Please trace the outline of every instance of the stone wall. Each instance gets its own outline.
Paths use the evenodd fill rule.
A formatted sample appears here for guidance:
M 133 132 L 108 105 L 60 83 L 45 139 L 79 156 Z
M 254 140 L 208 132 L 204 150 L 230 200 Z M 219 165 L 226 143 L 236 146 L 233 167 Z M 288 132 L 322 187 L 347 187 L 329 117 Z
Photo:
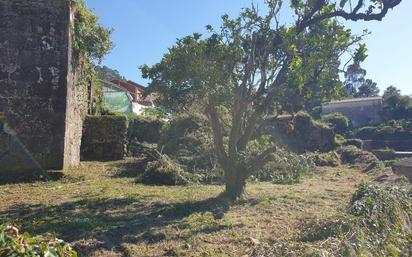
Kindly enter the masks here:
M 351 99 L 339 101 L 332 102 L 328 104 L 322 106 L 322 115 L 333 113 L 340 113 L 348 117 L 353 127 L 357 128 L 368 125 L 376 125 L 382 123 L 383 119 L 382 115 L 383 109 L 383 101 L 381 97 L 370 97 L 372 98 Z
M 7 141 L 10 136 L 3 133 L 0 138 L 0 173 L 18 170 L 34 170 L 33 161 L 38 162 L 43 169 L 61 169 L 65 166 L 75 165 L 79 163 L 81 131 L 82 125 L 82 108 L 78 101 L 83 95 L 75 85 L 75 78 L 71 56 L 70 23 L 73 18 L 73 12 L 67 1 L 61 0 L 0 0 L 0 112 L 5 112 L 9 126 L 15 134 L 20 143 L 12 143 L 11 149 Z M 11 150 L 7 155 L 2 156 L 7 150 Z M 20 148 L 25 149 L 22 153 Z
M 124 158 L 126 154 L 127 132 L 127 119 L 123 116 L 88 116 L 85 120 L 83 130 L 83 134 L 81 148 L 81 159 L 87 161 L 105 161 L 120 160 Z

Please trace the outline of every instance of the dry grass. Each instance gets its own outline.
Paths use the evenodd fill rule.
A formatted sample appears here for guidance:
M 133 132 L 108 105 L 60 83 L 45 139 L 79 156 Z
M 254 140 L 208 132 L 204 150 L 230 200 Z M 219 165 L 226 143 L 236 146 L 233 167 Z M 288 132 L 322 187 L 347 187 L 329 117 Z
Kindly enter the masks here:
M 246 256 L 258 245 L 263 242 L 298 241 L 307 224 L 317 220 L 322 220 L 338 216 L 347 205 L 352 194 L 360 182 L 369 180 L 368 176 L 358 171 L 345 168 L 335 168 L 321 169 L 314 176 L 303 179 L 302 183 L 294 185 L 275 185 L 268 183 L 249 183 L 244 199 L 230 205 L 218 197 L 223 188 L 219 186 L 191 185 L 183 187 L 157 187 L 135 184 L 134 179 L 138 171 L 133 159 L 126 162 L 98 163 L 83 163 L 79 168 L 66 171 L 63 178 L 57 181 L 20 184 L 0 185 L 0 219 L 19 224 L 27 231 L 34 234 L 50 232 L 63 239 L 74 244 L 80 256 Z

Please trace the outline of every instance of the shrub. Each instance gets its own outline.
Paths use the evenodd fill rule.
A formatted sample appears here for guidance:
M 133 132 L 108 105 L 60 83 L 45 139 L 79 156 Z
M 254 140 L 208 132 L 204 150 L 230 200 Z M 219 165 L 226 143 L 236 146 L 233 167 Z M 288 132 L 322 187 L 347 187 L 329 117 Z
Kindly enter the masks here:
M 354 146 L 360 149 L 364 148 L 363 147 L 363 141 L 359 139 L 347 139 L 343 144 L 343 146 Z
M 144 108 L 141 115 L 143 118 L 151 120 L 163 120 L 168 118 L 168 111 L 160 107 L 147 107 L 149 108 Z
M 342 162 L 343 164 L 360 165 L 360 166 L 369 165 L 371 168 L 374 164 L 375 166 L 380 163 L 379 162 L 378 158 L 372 153 L 367 151 L 364 151 L 354 146 L 344 146 L 346 147 L 342 147 L 337 151 L 340 153 Z
M 313 224 L 305 230 L 302 240 L 314 242 L 319 241 L 324 242 L 319 246 L 327 251 L 333 256 L 410 256 L 410 247 L 412 236 L 412 192 L 398 187 L 383 187 L 361 184 L 358 189 L 353 195 L 349 208 L 342 216 L 332 220 L 327 220 Z
M 257 172 L 255 178 L 260 181 L 269 181 L 278 184 L 288 184 L 299 183 L 302 175 L 311 173 L 315 170 L 315 165 L 311 158 L 309 158 L 303 155 L 298 155 L 288 151 L 283 150 L 279 150 L 279 151 L 274 160 L 265 165 L 264 168 Z
M 312 151 L 316 151 L 327 152 L 334 149 L 336 147 L 335 138 L 335 134 L 331 128 L 326 124 L 318 121 L 314 121 L 310 115 L 304 112 L 300 112 L 296 114 L 293 122 L 295 127 L 291 136 L 292 136 L 296 142 L 294 143 L 292 148 L 299 152 Z
M 381 160 L 385 160 L 384 161 L 388 160 L 392 160 L 396 158 L 395 151 L 392 149 L 387 148 L 385 149 L 379 149 L 371 151 Z
M 310 112 L 310 115 L 316 119 L 320 119 L 321 117 L 322 107 L 320 106 L 316 106 L 318 107 L 314 107 Z
M 217 165 L 217 160 L 214 151 L 212 133 L 209 127 L 207 117 L 199 113 L 193 113 L 189 114 L 185 114 L 175 117 L 163 128 L 158 147 L 160 151 L 170 156 L 178 162 L 187 171 L 193 173 L 202 173 L 214 169 Z
M 160 140 L 162 127 L 163 127 L 164 123 L 163 121 L 154 119 L 149 119 L 140 117 L 137 117 L 129 119 L 128 133 L 127 131 L 128 137 L 128 141 L 131 142 L 136 141 L 141 142 L 156 143 Z
M 366 127 L 364 127 L 357 130 L 355 134 L 355 137 L 361 139 L 366 140 L 370 139 L 374 139 L 376 137 L 378 129 L 376 128 L 378 127 L 368 126 Z
M 20 233 L 19 229 L 13 226 L 0 225 L 0 256 L 21 257 L 37 256 L 58 257 L 77 257 L 77 253 L 67 244 L 60 240 L 54 238 L 38 236 L 34 237 L 31 236 L 27 233 Z
M 340 157 L 336 152 L 332 151 L 333 152 L 323 153 L 316 152 L 308 155 L 314 162 L 316 166 L 325 167 L 336 167 L 340 165 L 341 163 Z
M 335 138 L 335 142 L 337 145 L 341 145 L 345 143 L 346 141 L 346 139 L 344 138 L 345 137 L 339 134 L 336 134 Z
M 335 133 L 344 134 L 349 130 L 349 120 L 347 117 L 340 113 L 333 113 L 329 114 L 322 116 L 321 120 L 326 123 L 330 124 Z
M 365 251 L 366 250 L 376 256 L 394 256 L 392 252 L 395 248 L 397 253 L 395 256 L 407 256 L 412 237 L 412 192 L 396 187 L 389 187 L 383 188 L 381 187 L 362 184 L 355 193 L 352 198 L 350 209 L 350 214 L 357 217 L 354 228 L 355 232 L 352 238 L 348 238 L 348 241 L 356 241 L 357 249 L 353 249 L 357 252 Z M 365 237 L 369 237 L 367 241 Z
M 294 120 L 295 130 L 302 132 L 306 131 L 308 129 L 312 126 L 314 121 L 313 120 L 309 113 L 303 112 L 298 112 L 295 117 Z
M 142 183 L 148 185 L 187 185 L 187 179 L 185 178 L 183 169 L 181 167 L 166 156 L 162 155 L 159 155 L 158 159 L 153 161 L 148 162 L 145 167 L 144 172 L 137 178 L 137 182 Z

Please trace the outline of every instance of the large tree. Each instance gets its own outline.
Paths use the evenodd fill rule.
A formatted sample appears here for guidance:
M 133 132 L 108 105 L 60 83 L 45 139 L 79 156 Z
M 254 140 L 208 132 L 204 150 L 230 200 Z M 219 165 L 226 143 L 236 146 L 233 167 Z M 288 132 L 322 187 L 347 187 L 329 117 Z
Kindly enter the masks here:
M 345 50 L 357 40 L 349 30 L 345 30 L 334 18 L 339 17 L 348 20 L 381 20 L 387 13 L 389 9 L 398 5 L 402 0 L 372 0 L 368 1 L 358 0 L 354 1 L 348 0 L 335 1 L 323 0 L 292 0 L 289 7 L 294 11 L 296 20 L 291 26 L 279 22 L 282 0 L 267 0 L 265 14 L 261 14 L 257 8 L 244 9 L 238 18 L 230 19 L 227 15 L 223 15 L 223 24 L 218 31 L 210 26 L 206 27 L 211 34 L 207 37 L 197 34 L 179 39 L 159 63 L 151 67 L 147 66 L 142 67 L 143 76 L 151 80 L 149 89 L 160 93 L 163 101 L 171 107 L 190 107 L 194 101 L 207 114 L 213 133 L 215 151 L 220 165 L 225 172 L 226 194 L 232 198 L 237 198 L 242 194 L 247 179 L 271 160 L 276 153 L 276 145 L 268 145 L 258 153 L 249 154 L 248 144 L 254 137 L 260 121 L 286 89 L 308 90 L 308 96 L 321 85 L 320 81 L 337 67 L 330 62 L 339 62 L 335 54 L 338 48 Z M 229 126 L 228 137 L 224 135 L 224 126 Z M 230 114 L 230 119 L 224 118 L 227 110 Z
M 367 55 L 367 49 L 365 44 L 360 44 L 353 57 L 353 62 L 348 68 L 345 72 L 345 78 L 344 87 L 346 95 L 352 97 L 368 97 L 377 96 L 380 91 L 378 87 L 376 82 L 374 82 L 370 79 L 366 79 L 367 71 L 361 67 L 361 63 L 366 59 Z

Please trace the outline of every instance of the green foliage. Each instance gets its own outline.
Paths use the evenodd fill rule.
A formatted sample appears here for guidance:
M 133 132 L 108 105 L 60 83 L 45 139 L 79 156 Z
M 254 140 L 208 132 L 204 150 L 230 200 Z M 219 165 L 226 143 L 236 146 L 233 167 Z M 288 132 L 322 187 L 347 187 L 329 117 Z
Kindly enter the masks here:
M 147 107 L 149 108 L 144 108 L 140 116 L 141 116 L 146 119 L 153 120 L 163 120 L 168 118 L 168 113 L 166 109 L 161 107 Z
M 335 249 L 338 251 L 332 256 L 394 256 L 402 257 L 410 256 L 410 248 L 412 232 L 412 192 L 398 187 L 383 187 L 361 184 L 358 189 L 353 195 L 348 211 L 343 216 L 336 219 L 319 222 L 310 226 L 303 235 L 302 240 L 311 242 L 318 241 L 322 242 L 322 249 Z M 333 241 L 333 243 L 327 247 L 327 241 Z
M 412 118 L 412 97 L 406 95 L 402 95 L 400 90 L 393 86 L 389 86 L 384 92 L 383 96 L 384 102 L 384 107 L 390 114 L 390 119 L 408 119 Z
M 175 116 L 173 118 L 164 128 L 162 132 L 159 144 L 159 150 L 177 160 L 188 172 L 195 173 L 208 173 L 212 170 L 216 169 L 217 163 L 216 156 L 213 147 L 213 141 L 211 129 L 209 127 L 207 117 L 200 113 L 195 112 L 195 113 L 184 114 Z
M 360 149 L 364 148 L 363 147 L 363 141 L 359 139 L 348 139 L 342 144 L 345 146 L 354 146 Z
M 95 68 L 96 74 L 99 79 L 107 81 L 120 80 L 126 80 L 126 78 L 120 74 L 118 70 L 115 70 L 110 68 L 106 66 L 102 66 L 96 65 Z
M 261 170 L 259 170 L 255 176 L 255 179 L 262 181 L 269 181 L 276 184 L 290 184 L 299 183 L 303 175 L 313 174 L 315 167 L 315 165 L 312 159 L 307 157 L 303 155 L 298 155 L 288 151 L 280 149 L 274 160 L 265 165 Z
M 332 113 L 322 116 L 322 118 L 321 118 L 323 122 L 330 124 L 333 129 L 335 133 L 341 134 L 345 134 L 349 129 L 349 120 L 347 117 L 340 113 Z
M 358 129 L 355 133 L 355 137 L 366 140 L 406 140 L 412 137 L 412 121 L 408 119 L 403 120 L 392 120 L 382 124 L 376 127 L 370 126 L 365 127 Z
M 137 182 L 149 185 L 187 185 L 187 180 L 181 167 L 170 159 L 163 155 L 156 160 L 147 163 L 145 167 L 144 172 L 137 178 Z
M 310 151 L 314 152 L 316 151 L 327 152 L 334 149 L 337 146 L 335 140 L 335 134 L 331 128 L 325 123 L 318 121 L 314 120 L 308 113 L 304 112 L 298 112 L 293 121 L 294 129 L 291 135 L 289 135 L 293 137 L 294 142 L 291 143 L 291 147 L 297 151 L 300 152 Z
M 111 36 L 113 30 L 105 28 L 99 24 L 99 17 L 86 7 L 84 0 L 69 0 L 76 6 L 77 10 L 72 30 L 73 32 L 73 54 L 74 64 L 78 79 L 77 85 L 84 88 L 88 86 L 90 82 L 94 87 L 94 94 L 96 97 L 96 104 L 97 112 L 99 112 L 102 107 L 102 89 L 95 68 L 95 61 L 102 62 L 103 57 L 108 54 L 113 47 Z
M 77 253 L 67 244 L 61 240 L 51 237 L 47 237 L 39 236 L 33 237 L 27 233 L 20 233 L 19 229 L 13 226 L 0 225 L 0 256 L 9 257 L 33 257 L 37 256 L 54 257 L 77 257 Z
M 318 99 L 316 103 L 308 103 L 308 109 L 319 106 L 323 99 L 335 95 L 337 90 L 341 89 L 339 77 L 340 56 L 361 40 L 362 36 L 354 36 L 333 17 L 349 15 L 344 7 L 340 12 L 335 11 L 336 4 L 331 1 L 292 1 L 291 6 L 295 14 L 296 21 L 287 26 L 279 21 L 283 2 L 279 0 L 265 1 L 266 6 L 264 14 L 253 6 L 242 11 L 237 18 L 232 19 L 227 15 L 222 16 L 222 24 L 218 31 L 207 25 L 209 35 L 204 37 L 198 33 L 178 39 L 175 45 L 170 48 L 160 62 L 150 67 L 146 65 L 141 67 L 143 77 L 151 81 L 147 93 L 156 92 L 160 95 L 164 105 L 176 111 L 187 109 L 195 105 L 200 107 L 207 112 L 213 132 L 215 151 L 221 165 L 225 170 L 227 178 L 242 178 L 227 183 L 227 192 L 235 200 L 243 190 L 245 180 L 254 168 L 258 169 L 268 161 L 273 148 L 266 149 L 254 158 L 243 158 L 246 148 L 258 124 L 270 110 L 282 111 L 282 107 L 292 104 L 290 111 L 295 112 L 302 104 L 303 100 Z M 321 149 L 335 147 L 328 141 L 335 136 L 328 128 L 312 122 L 322 131 L 314 137 Z M 387 13 L 383 11 L 372 16 L 373 10 L 367 14 L 362 15 L 362 20 L 380 19 Z M 368 6 L 382 5 L 386 8 L 393 8 L 398 3 L 372 1 Z M 226 109 L 233 116 L 229 119 L 222 119 L 220 109 Z M 226 126 L 230 128 L 229 140 L 225 140 L 221 130 Z M 365 11 L 362 5 L 353 12 Z M 349 18 L 356 21 L 360 18 Z M 325 134 L 328 140 L 323 140 Z
M 164 125 L 164 122 L 158 119 L 149 118 L 138 116 L 134 117 L 128 117 L 129 124 L 128 129 L 128 137 L 129 143 L 136 141 L 139 142 L 144 142 L 155 143 L 159 142 L 161 135 L 161 131 Z
M 376 165 L 380 162 L 379 161 L 376 156 L 372 153 L 370 152 L 364 151 L 354 146 L 342 146 L 338 151 L 341 156 L 342 164 L 361 165 L 361 166 L 365 165 L 369 166 L 370 165 Z
M 358 88 L 358 93 L 354 96 L 362 98 L 363 97 L 374 97 L 379 95 L 380 90 L 378 87 L 376 82 L 374 82 L 370 79 L 366 79 L 364 83 Z
M 367 251 L 377 256 L 407 256 L 408 247 L 412 235 L 411 231 L 412 211 L 412 192 L 394 187 L 383 188 L 362 184 L 352 197 L 350 210 L 350 214 L 356 217 L 355 235 L 350 240 L 358 241 L 356 252 Z
M 341 165 L 341 163 L 340 156 L 334 151 L 330 151 L 332 152 L 324 153 L 320 153 L 318 152 L 312 153 L 308 155 L 314 162 L 316 166 L 325 167 L 337 167 Z
M 78 1 L 77 8 L 78 6 L 78 11 L 76 13 L 73 31 L 74 33 L 73 50 L 74 54 L 78 59 L 82 57 L 89 58 L 93 60 L 101 61 L 106 54 L 113 48 L 113 44 L 110 39 L 112 33 L 112 29 L 107 29 L 103 27 L 99 24 L 99 17 L 91 12 L 93 11 L 87 9 L 84 1 Z
M 357 138 L 364 139 L 369 139 L 374 138 L 377 133 L 377 127 L 369 126 L 365 127 L 363 127 L 357 130 L 355 135 L 356 135 Z

